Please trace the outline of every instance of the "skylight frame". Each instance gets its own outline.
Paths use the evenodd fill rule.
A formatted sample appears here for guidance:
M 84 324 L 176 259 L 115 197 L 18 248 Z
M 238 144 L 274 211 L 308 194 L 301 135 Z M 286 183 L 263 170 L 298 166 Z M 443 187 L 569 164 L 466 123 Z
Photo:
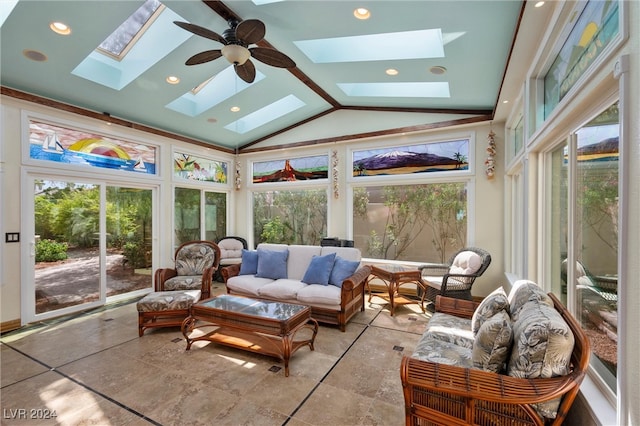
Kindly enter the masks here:
M 108 40 L 124 30 L 132 19 L 132 17 L 144 6 L 141 6 L 131 15 L 115 30 L 96 48 L 96 52 L 100 53 L 117 61 L 122 61 L 130 51 L 161 14 L 165 10 L 166 6 L 157 0 L 158 6 L 155 10 L 140 27 L 121 51 L 119 55 L 100 46 Z M 145 4 L 149 2 L 153 0 L 145 0 Z

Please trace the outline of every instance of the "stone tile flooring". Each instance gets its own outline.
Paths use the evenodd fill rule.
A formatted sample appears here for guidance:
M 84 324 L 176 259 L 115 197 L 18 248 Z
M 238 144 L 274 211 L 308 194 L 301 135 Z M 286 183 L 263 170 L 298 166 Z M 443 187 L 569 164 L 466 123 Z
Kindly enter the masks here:
M 186 343 L 179 329 L 150 329 L 139 339 L 137 332 L 137 313 L 134 301 L 106 307 L 70 317 L 38 323 L 3 335 L 0 340 L 2 425 L 311 425 L 404 425 L 404 404 L 399 372 L 400 361 L 403 354 L 411 355 L 430 315 L 423 314 L 417 304 L 398 307 L 392 318 L 385 300 L 374 297 L 365 310 L 350 321 L 344 334 L 336 327 L 321 325 L 315 343 L 315 352 L 303 347 L 290 359 L 290 376 L 285 378 L 281 362 L 273 358 L 204 342 L 196 342 L 190 351 L 185 351 Z M 224 284 L 215 283 L 214 295 L 224 292 Z

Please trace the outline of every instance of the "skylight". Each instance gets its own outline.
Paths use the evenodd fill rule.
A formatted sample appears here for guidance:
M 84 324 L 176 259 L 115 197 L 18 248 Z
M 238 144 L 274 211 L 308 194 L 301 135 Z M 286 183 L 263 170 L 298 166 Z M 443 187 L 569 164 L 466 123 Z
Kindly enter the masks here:
M 158 0 L 147 0 L 109 36 L 99 45 L 98 49 L 117 58 L 123 57 L 133 45 L 145 26 L 154 21 L 150 18 L 157 18 L 153 15 L 159 15 L 164 7 Z
M 164 8 L 156 19 L 137 40 L 124 57 L 119 60 L 95 50 L 80 63 L 71 73 L 75 75 L 116 90 L 120 90 L 146 71 L 189 38 L 191 34 L 174 25 L 172 21 L 179 20 L 184 21 L 183 18 L 168 8 Z
M 440 58 L 444 57 L 443 39 L 441 29 L 423 30 L 366 35 L 298 41 L 294 41 L 297 47 L 315 63 L 349 62 L 364 61 L 433 58 Z
M 303 101 L 293 95 L 289 95 L 275 102 L 247 115 L 240 119 L 225 126 L 224 128 L 239 134 L 244 134 L 254 129 L 285 115 L 298 109 L 306 105 Z
M 418 97 L 441 98 L 446 98 L 450 97 L 449 85 L 448 82 L 394 82 L 392 83 L 337 83 L 341 90 L 348 96 L 385 97 Z
M 188 116 L 194 117 L 253 85 L 265 78 L 265 75 L 256 70 L 256 77 L 253 83 L 249 84 L 236 76 L 233 65 L 229 66 L 205 83 L 198 86 L 195 90 L 191 90 L 168 104 L 165 107 Z

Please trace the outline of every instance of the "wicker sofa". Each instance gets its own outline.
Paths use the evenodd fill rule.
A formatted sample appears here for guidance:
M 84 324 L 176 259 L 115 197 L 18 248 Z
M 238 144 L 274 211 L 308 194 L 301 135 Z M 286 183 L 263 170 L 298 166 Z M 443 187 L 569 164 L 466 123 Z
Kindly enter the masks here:
M 562 424 L 576 396 L 588 365 L 590 354 L 588 339 L 578 323 L 552 293 L 546 294 L 534 283 L 524 280 L 517 283 L 508 296 L 497 290 L 480 303 L 438 296 L 436 302 L 436 312 L 431 319 L 412 356 L 403 356 L 400 374 L 403 387 L 407 425 L 457 424 L 492 425 L 502 424 L 525 425 Z
M 358 249 L 347 247 L 328 247 L 301 245 L 267 244 L 258 244 L 256 251 L 244 250 L 242 263 L 223 267 L 221 271 L 228 293 L 270 300 L 306 305 L 311 307 L 313 318 L 320 322 L 338 325 L 341 331 L 345 331 L 346 323 L 357 313 L 364 310 L 364 287 L 371 268 L 360 264 L 361 254 Z M 355 271 L 345 278 L 331 284 L 308 278 L 312 263 L 327 258 L 335 259 L 328 264 L 329 275 L 332 279 L 338 264 L 350 263 Z M 286 263 L 284 274 L 274 275 L 261 271 L 261 266 L 267 257 L 259 257 L 259 263 L 256 269 L 251 270 L 248 259 L 261 253 L 273 254 L 273 252 L 286 252 L 284 259 Z M 283 261 L 281 256 L 279 259 L 270 259 L 268 267 Z

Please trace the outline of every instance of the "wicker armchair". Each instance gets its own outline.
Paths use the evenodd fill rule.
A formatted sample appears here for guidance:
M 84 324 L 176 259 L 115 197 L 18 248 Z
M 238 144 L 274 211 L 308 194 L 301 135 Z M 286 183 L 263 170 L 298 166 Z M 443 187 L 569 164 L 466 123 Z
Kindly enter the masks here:
M 577 394 L 589 363 L 590 349 L 588 338 L 578 323 L 554 295 L 549 294 L 554 303 L 555 308 L 566 322 L 574 335 L 575 342 L 571 358 L 570 374 L 563 376 L 548 378 L 524 379 L 486 371 L 424 361 L 404 356 L 402 360 L 400 374 L 404 392 L 406 425 L 472 425 L 525 425 L 562 424 Z M 437 297 L 436 311 L 470 318 L 476 305 L 471 301 Z M 552 400 L 561 397 L 556 419 L 543 419 L 536 411 L 533 404 Z
M 426 300 L 434 303 L 438 295 L 468 300 L 472 300 L 471 289 L 475 279 L 483 274 L 489 266 L 491 262 L 491 255 L 484 249 L 473 247 L 465 247 L 454 254 L 447 263 L 443 264 L 432 263 L 424 264 L 419 267 L 426 290 L 422 295 L 422 304 Z
M 215 273 L 214 278 L 216 281 L 223 282 L 223 278 L 221 274 L 221 268 L 234 264 L 240 264 L 242 260 L 242 249 L 248 249 L 247 241 L 244 238 L 236 236 L 226 236 L 218 239 L 216 242 L 220 249 L 220 258 L 219 267 Z
M 211 286 L 213 275 L 218 268 L 220 261 L 220 249 L 217 244 L 210 241 L 189 241 L 179 246 L 175 253 L 175 268 L 162 268 L 155 271 L 155 292 L 182 290 L 201 290 L 201 298 L 206 299 L 210 297 Z

